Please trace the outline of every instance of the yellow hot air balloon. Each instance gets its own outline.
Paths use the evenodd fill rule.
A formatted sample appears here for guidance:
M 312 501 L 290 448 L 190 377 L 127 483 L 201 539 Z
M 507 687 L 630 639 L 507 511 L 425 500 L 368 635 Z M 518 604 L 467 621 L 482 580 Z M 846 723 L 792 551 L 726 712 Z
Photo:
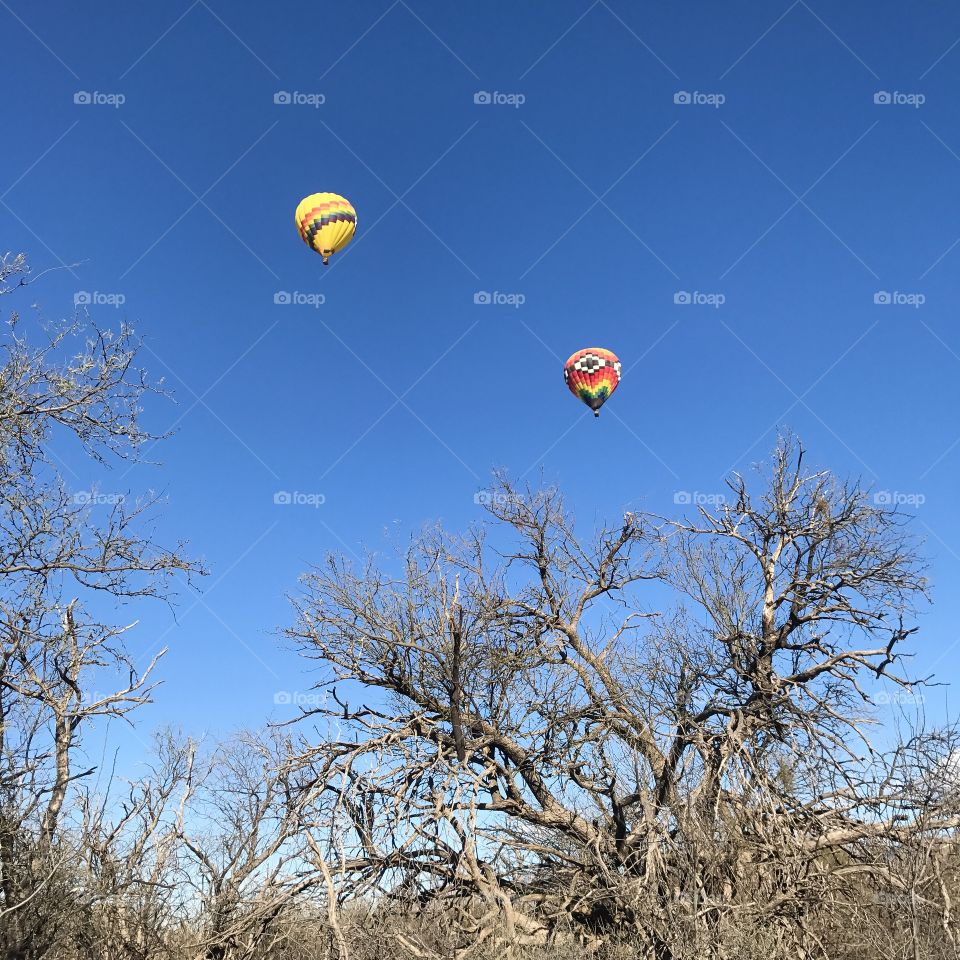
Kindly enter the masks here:
M 356 212 L 352 205 L 343 197 L 333 193 L 316 193 L 304 198 L 296 208 L 295 221 L 301 236 L 305 243 L 321 255 L 324 265 L 328 264 L 330 256 L 344 248 L 353 237 L 356 229 Z

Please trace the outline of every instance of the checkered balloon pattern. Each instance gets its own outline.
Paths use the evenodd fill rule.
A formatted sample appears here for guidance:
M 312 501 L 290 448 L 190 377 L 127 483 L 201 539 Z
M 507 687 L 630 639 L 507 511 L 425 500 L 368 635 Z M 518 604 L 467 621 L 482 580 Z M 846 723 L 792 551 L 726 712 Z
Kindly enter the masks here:
M 331 255 L 343 249 L 352 238 L 356 229 L 357 218 L 355 208 L 344 198 L 334 193 L 317 193 L 304 198 L 298 206 L 295 215 L 295 221 L 302 239 L 309 246 L 322 256 L 324 264 L 327 264 Z
M 621 376 L 621 363 L 617 356 L 611 351 L 601 348 L 586 348 L 576 352 L 567 361 L 564 367 L 564 377 L 570 391 L 594 411 L 595 416 L 599 416 L 599 409 L 618 387 Z

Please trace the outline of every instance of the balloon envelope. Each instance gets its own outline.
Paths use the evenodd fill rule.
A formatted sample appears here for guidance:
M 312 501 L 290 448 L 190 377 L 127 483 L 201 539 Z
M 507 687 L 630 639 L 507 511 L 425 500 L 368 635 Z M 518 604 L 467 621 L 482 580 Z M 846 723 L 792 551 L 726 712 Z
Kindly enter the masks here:
M 621 377 L 621 361 L 612 351 L 602 348 L 585 348 L 574 353 L 567 361 L 564 367 L 564 378 L 570 391 L 594 411 L 595 416 L 599 416 L 599 409 L 618 387 Z
M 343 249 L 352 238 L 355 232 L 357 219 L 355 209 L 345 198 L 333 193 L 317 193 L 304 198 L 296 208 L 295 221 L 303 241 L 322 256 L 324 264 L 327 264 L 331 255 Z

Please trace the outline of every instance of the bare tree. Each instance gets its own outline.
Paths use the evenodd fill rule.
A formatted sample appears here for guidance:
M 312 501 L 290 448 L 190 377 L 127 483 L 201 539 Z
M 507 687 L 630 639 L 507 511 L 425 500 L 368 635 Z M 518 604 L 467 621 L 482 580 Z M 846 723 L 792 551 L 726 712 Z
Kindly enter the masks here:
M 417 538 L 393 571 L 370 562 L 360 571 L 337 557 L 305 577 L 292 639 L 325 669 L 330 705 L 306 714 L 341 728 L 335 737 L 321 724 L 306 757 L 311 770 L 314 829 L 337 829 L 339 855 L 326 857 L 342 898 L 375 895 L 448 905 L 450 949 L 464 958 L 499 941 L 500 954 L 577 931 L 583 942 L 609 948 L 624 939 L 657 960 L 697 956 L 826 956 L 823 908 L 856 871 L 882 880 L 873 852 L 877 844 L 945 834 L 957 824 L 955 805 L 917 797 L 914 778 L 866 740 L 870 680 L 911 687 L 901 667 L 901 647 L 926 584 L 903 516 L 877 504 L 861 486 L 806 469 L 801 446 L 785 437 L 756 495 L 740 475 L 730 479 L 730 497 L 718 510 L 681 521 L 633 514 L 583 540 L 556 491 L 518 491 L 503 478 L 489 509 L 500 536 L 492 543 L 484 527 L 456 537 L 436 529 Z M 929 764 L 949 746 L 944 736 L 930 733 L 912 746 Z
M 102 518 L 88 491 L 70 490 L 56 448 L 72 441 L 104 467 L 116 458 L 136 460 L 152 436 L 138 423 L 140 401 L 152 387 L 135 364 L 136 339 L 126 326 L 113 334 L 78 320 L 60 323 L 35 322 L 33 337 L 24 332 L 25 322 L 14 312 L 0 362 L 0 793 L 0 949 L 25 958 L 43 957 L 62 936 L 77 899 L 79 855 L 75 839 L 63 827 L 69 792 L 93 769 L 77 765 L 83 731 L 98 717 L 123 718 L 150 698 L 155 660 L 140 670 L 124 648 L 124 635 L 133 625 L 108 623 L 103 615 L 108 605 L 143 597 L 168 598 L 174 577 L 200 572 L 179 547 L 169 550 L 152 542 L 148 522 L 156 499 L 117 499 Z M 23 256 L 2 258 L 0 290 L 7 294 L 21 286 L 28 270 Z M 91 695 L 93 683 L 107 685 L 107 692 Z
M 682 519 L 630 513 L 612 526 L 584 533 L 555 489 L 518 489 L 502 475 L 486 522 L 460 535 L 429 528 L 395 562 L 374 557 L 358 568 L 336 556 L 306 576 L 290 636 L 321 671 L 324 706 L 304 711 L 298 729 L 238 735 L 207 750 L 174 733 L 161 733 L 148 773 L 130 784 L 86 759 L 85 739 L 96 725 L 130 717 L 153 696 L 157 659 L 139 666 L 124 643 L 134 625 L 115 611 L 147 598 L 170 599 L 175 579 L 199 572 L 180 546 L 164 549 L 149 534 L 157 498 L 97 497 L 70 484 L 61 455 L 72 443 L 100 467 L 141 457 L 155 438 L 140 426 L 139 405 L 153 387 L 136 365 L 136 339 L 126 327 L 113 334 L 77 321 L 26 324 L 14 313 L 0 359 L 0 960 L 538 960 L 555 957 L 642 960 L 867 960 L 876 956 L 960 960 L 960 733 L 905 716 L 875 735 L 877 686 L 907 701 L 930 680 L 911 678 L 904 653 L 928 588 L 907 520 L 857 484 L 808 467 L 800 444 L 785 436 L 755 482 L 734 474 L 723 504 Z M 31 280 L 24 257 L 0 257 L 0 294 L 15 293 Z
M 287 921 L 305 895 L 323 881 L 308 865 L 298 831 L 297 795 L 303 794 L 296 780 L 298 767 L 290 763 L 290 746 L 287 739 L 276 733 L 268 736 L 245 734 L 217 746 L 201 770 L 195 768 L 189 797 L 175 832 L 182 849 L 180 882 L 188 900 L 194 904 L 195 954 L 206 960 L 252 960 L 270 955 L 291 934 Z
M 155 757 L 145 776 L 123 788 L 122 782 L 112 776 L 102 797 L 83 787 L 77 799 L 79 818 L 71 827 L 83 863 L 78 875 L 85 894 L 83 911 L 73 928 L 71 949 L 79 956 L 97 956 L 107 960 L 153 960 L 178 956 L 177 946 L 171 937 L 177 923 L 188 911 L 182 880 L 183 853 L 178 834 L 193 787 L 196 745 L 165 730 L 155 738 Z

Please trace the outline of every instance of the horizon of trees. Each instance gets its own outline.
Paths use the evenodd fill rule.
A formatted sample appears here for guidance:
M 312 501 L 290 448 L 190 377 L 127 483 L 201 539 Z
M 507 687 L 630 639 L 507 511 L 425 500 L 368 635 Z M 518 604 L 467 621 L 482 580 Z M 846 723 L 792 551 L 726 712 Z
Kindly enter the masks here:
M 871 739 L 877 678 L 909 695 L 934 679 L 912 680 L 904 664 L 928 590 L 922 557 L 906 516 L 858 483 L 809 466 L 801 442 L 786 433 L 755 477 L 730 476 L 728 499 L 677 518 L 630 512 L 609 526 L 584 532 L 556 487 L 518 487 L 499 473 L 482 523 L 460 532 L 428 527 L 410 540 L 393 563 L 332 556 L 302 577 L 284 636 L 319 673 L 317 702 L 295 719 L 204 746 L 173 730 L 158 731 L 147 774 L 128 784 L 86 759 L 85 739 L 102 717 L 132 721 L 153 695 L 163 650 L 140 670 L 125 646 L 132 620 L 106 617 L 149 599 L 171 602 L 177 583 L 206 573 L 182 543 L 164 547 L 149 533 L 157 499 L 121 500 L 96 513 L 70 489 L 51 450 L 51 438 L 69 435 L 94 461 L 135 460 L 157 439 L 140 425 L 140 405 L 158 389 L 140 367 L 132 330 L 105 331 L 88 321 L 28 322 L 13 312 L 0 359 L 0 959 L 8 960 L 307 960 L 464 960 L 589 957 L 650 960 L 903 957 L 932 960 L 960 957 L 959 731 L 906 716 Z M 0 296 L 30 284 L 24 256 L 0 259 Z

